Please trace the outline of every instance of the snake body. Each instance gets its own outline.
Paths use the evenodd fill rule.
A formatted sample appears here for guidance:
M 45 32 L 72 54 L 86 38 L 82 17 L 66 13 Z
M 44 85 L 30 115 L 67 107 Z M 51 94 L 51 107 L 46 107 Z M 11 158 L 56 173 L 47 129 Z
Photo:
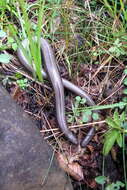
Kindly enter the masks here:
M 56 111 L 57 119 L 59 127 L 64 134 L 67 138 L 69 140 L 74 144 L 78 144 L 78 142 L 76 138 L 72 132 L 68 129 L 65 116 L 65 108 L 64 91 L 64 87 L 75 93 L 76 95 L 81 96 L 81 97 L 86 99 L 86 101 L 87 105 L 92 106 L 96 104 L 94 102 L 89 95 L 80 88 L 67 80 L 61 77 L 58 70 L 56 60 L 52 49 L 49 43 L 45 39 L 41 38 L 40 41 L 40 45 L 42 57 L 42 59 L 45 65 L 45 70 L 42 69 L 41 71 L 44 78 L 49 78 L 53 87 L 55 94 L 56 107 Z M 17 54 L 20 61 L 27 69 L 29 71 L 33 73 L 34 71 L 33 67 L 29 63 L 23 53 L 22 49 L 18 47 Z M 81 146 L 84 147 L 87 145 L 92 138 L 94 136 L 95 132 L 94 128 L 91 128 L 86 136 L 81 143 Z M 29 44 L 28 39 L 26 39 L 22 41 L 22 43 L 23 47 L 27 49 Z M 46 69 L 46 73 L 45 71 Z

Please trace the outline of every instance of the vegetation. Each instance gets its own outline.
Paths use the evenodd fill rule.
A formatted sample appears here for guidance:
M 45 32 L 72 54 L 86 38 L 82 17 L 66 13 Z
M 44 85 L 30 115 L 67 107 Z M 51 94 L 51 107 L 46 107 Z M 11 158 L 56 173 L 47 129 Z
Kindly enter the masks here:
M 45 97 L 43 102 L 41 101 L 40 88 L 35 86 L 36 83 L 42 86 L 48 85 L 43 80 L 41 72 L 43 65 L 41 58 L 40 47 L 40 36 L 47 38 L 54 48 L 60 69 L 63 68 L 63 72 L 67 79 L 72 81 L 82 87 L 94 100 L 97 106 L 89 107 L 86 104 L 86 100 L 77 96 L 75 99 L 69 97 L 70 102 L 67 106 L 67 116 L 70 126 L 76 135 L 79 131 L 79 138 L 86 134 L 88 128 L 83 127 L 87 123 L 95 122 L 96 133 L 96 137 L 100 139 L 99 141 L 94 139 L 92 143 L 96 144 L 100 147 L 100 141 L 103 146 L 99 151 L 103 156 L 103 164 L 102 174 L 94 176 L 95 181 L 102 186 L 102 190 L 114 190 L 123 188 L 127 190 L 127 179 L 126 175 L 127 167 L 126 162 L 127 150 L 126 146 L 127 130 L 127 59 L 126 53 L 127 49 L 127 2 L 124 0 L 78 0 L 26 0 L 0 0 L 0 69 L 1 71 L 0 78 L 3 84 L 11 89 L 14 84 L 21 88 L 20 96 L 22 91 L 28 92 L 28 97 L 31 97 L 31 88 L 35 94 L 34 96 L 37 97 L 35 103 L 40 107 L 41 103 L 43 108 L 52 104 L 52 96 L 48 91 L 44 92 Z M 116 181 L 110 181 L 109 176 L 106 176 L 104 169 L 106 166 L 104 161 L 114 148 L 117 156 L 122 151 L 123 173 L 121 175 L 121 179 Z M 19 46 L 22 49 L 28 61 L 37 70 L 32 76 L 22 70 L 21 66 L 14 64 L 18 62 L 15 52 Z M 59 137 L 61 135 L 57 128 L 53 129 L 47 129 L 43 132 L 47 134 L 46 139 L 54 136 L 55 140 L 48 141 L 56 151 L 64 150 L 62 146 L 63 138 L 61 141 Z M 94 147 L 91 143 L 86 152 L 83 151 L 83 155 L 78 157 L 80 161 L 87 155 L 89 151 L 94 155 Z M 24 48 L 21 43 L 26 37 L 29 41 L 29 52 Z M 96 185 L 93 181 L 87 182 L 84 179 L 83 183 L 87 184 L 87 188 L 95 189 Z M 73 162 L 77 161 L 72 153 Z M 32 38 L 37 37 L 36 43 Z M 93 111 L 100 110 L 99 114 Z M 70 152 L 70 147 L 65 152 Z M 90 121 L 91 117 L 94 120 Z M 38 115 L 41 113 L 40 109 Z M 82 168 L 86 167 L 84 164 Z M 68 97 L 65 99 L 68 101 Z

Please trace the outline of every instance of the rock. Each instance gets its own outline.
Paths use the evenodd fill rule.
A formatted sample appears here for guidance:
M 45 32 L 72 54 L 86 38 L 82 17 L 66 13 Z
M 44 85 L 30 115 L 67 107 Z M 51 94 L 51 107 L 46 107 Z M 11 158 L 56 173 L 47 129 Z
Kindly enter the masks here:
M 58 166 L 55 160 L 51 161 L 53 156 L 53 152 L 51 148 L 42 138 L 35 124 L 29 117 L 11 98 L 5 89 L 0 85 L 0 190 L 61 190 L 65 190 L 66 188 L 70 190 L 72 189 L 71 185 L 68 182 L 65 174 Z

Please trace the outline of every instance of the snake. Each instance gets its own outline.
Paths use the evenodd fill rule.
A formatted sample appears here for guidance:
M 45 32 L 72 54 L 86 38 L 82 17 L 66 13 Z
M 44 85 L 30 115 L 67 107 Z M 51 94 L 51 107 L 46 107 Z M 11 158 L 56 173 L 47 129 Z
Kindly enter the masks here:
M 79 143 L 76 137 L 72 131 L 68 129 L 65 114 L 65 104 L 64 91 L 64 87 L 75 94 L 81 97 L 86 99 L 86 104 L 89 106 L 93 106 L 96 104 L 95 103 L 91 97 L 83 90 L 76 85 L 69 81 L 61 77 L 57 66 L 57 62 L 52 48 L 48 41 L 44 38 L 40 38 L 40 48 L 41 52 L 42 60 L 44 64 L 44 70 L 42 67 L 41 72 L 44 79 L 49 79 L 55 93 L 56 114 L 57 121 L 60 129 L 68 140 L 72 143 L 76 145 L 80 144 Z M 24 53 L 21 47 L 20 46 L 17 50 L 17 55 L 19 60 L 22 64 L 29 72 L 33 73 L 35 72 L 35 68 L 31 65 L 24 54 Z M 93 126 L 81 142 L 81 147 L 86 147 L 91 140 L 95 134 L 95 129 Z M 29 41 L 28 39 L 24 39 L 21 43 L 23 48 L 27 50 L 28 52 L 29 48 Z

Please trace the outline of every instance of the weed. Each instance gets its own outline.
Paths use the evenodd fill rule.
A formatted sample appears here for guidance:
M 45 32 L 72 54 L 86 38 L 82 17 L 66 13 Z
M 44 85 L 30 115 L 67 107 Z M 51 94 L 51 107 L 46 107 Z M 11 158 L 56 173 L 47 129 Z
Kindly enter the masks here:
M 103 150 L 103 153 L 105 156 L 109 154 L 110 151 L 115 143 L 115 142 L 120 146 L 118 147 L 122 147 L 123 153 L 123 162 L 124 174 L 125 186 L 127 190 L 127 185 L 126 181 L 127 181 L 126 171 L 126 167 L 125 152 L 125 137 L 127 133 L 127 126 L 126 128 L 127 121 L 127 117 L 126 112 L 122 112 L 119 116 L 117 109 L 114 113 L 113 118 L 109 117 L 106 119 L 107 125 L 108 123 L 109 130 L 105 135 Z M 110 188 L 105 189 L 107 190 L 111 188 L 113 188 L 115 189 L 116 184 L 113 184 L 109 186 Z
M 0 38 L 5 38 L 6 37 L 6 33 L 2 30 L 0 30 Z
M 28 88 L 29 83 L 28 85 L 28 80 L 26 79 L 19 79 L 18 81 L 17 79 L 17 84 L 18 84 L 20 88 L 24 90 L 27 86 Z
M 95 113 L 88 109 L 88 111 L 84 106 L 84 109 L 81 108 L 81 111 L 80 108 L 80 107 L 84 105 L 86 103 L 86 99 L 79 97 L 81 96 L 76 96 L 75 101 L 73 106 L 72 104 L 72 114 L 69 114 L 68 117 L 68 122 L 71 123 L 75 121 L 77 121 L 81 124 L 88 122 L 91 118 L 94 118 L 92 119 L 96 121 L 100 118 L 99 117 L 98 113 Z
M 127 5 L 124 0 L 116 1 L 110 0 L 112 1 L 108 0 L 102 0 L 102 1 L 107 9 L 110 15 L 114 18 L 119 18 L 121 19 L 124 26 L 126 29 L 127 15 Z
M 105 190 L 120 190 L 122 186 L 123 187 L 126 185 L 124 183 L 120 181 L 116 181 L 115 183 L 110 183 L 108 177 L 103 176 L 99 176 L 95 178 L 95 180 L 98 184 L 103 185 L 105 184 L 106 185 Z
M 122 43 L 120 43 L 120 39 L 118 37 L 113 44 L 113 46 L 109 48 L 108 52 L 109 50 L 109 54 L 110 53 L 114 56 L 118 57 L 122 55 L 126 55 L 126 51 L 124 49 L 122 45 Z
M 1 53 L 0 56 L 0 62 L 3 63 L 8 64 L 10 61 L 12 56 L 7 53 Z
M 11 37 L 8 38 L 8 43 L 10 43 L 13 49 L 16 50 L 18 44 L 19 47 L 22 48 L 24 54 L 27 58 L 30 64 L 34 64 L 36 69 L 36 73 L 40 81 L 42 81 L 41 66 L 42 62 L 41 64 L 40 45 L 40 40 L 42 23 L 42 19 L 44 12 L 44 7 L 45 1 L 39 1 L 37 12 L 38 16 L 37 31 L 36 30 L 37 44 L 33 39 L 34 36 L 35 38 L 35 33 L 36 32 L 32 31 L 31 21 L 29 18 L 29 14 L 27 10 L 27 8 L 28 4 L 23 0 L 19 0 L 17 1 L 5 2 L 7 3 L 3 5 L 5 10 L 8 10 L 12 16 L 19 22 L 22 31 L 19 32 L 19 31 L 12 21 L 10 22 L 9 17 L 8 19 L 5 13 L 6 21 L 9 22 L 8 28 L 9 26 L 10 33 L 12 34 L 13 38 Z M 27 52 L 26 51 L 21 44 L 21 40 L 19 39 L 20 35 L 21 34 L 22 34 L 24 38 L 28 38 L 29 42 L 29 48 L 30 52 L 29 53 Z M 14 42 L 16 41 L 16 43 Z M 15 38 L 15 41 L 14 40 Z
M 14 38 L 10 37 L 8 37 L 8 42 L 7 40 L 8 43 L 14 51 L 16 51 L 18 47 L 17 43 L 15 42 Z
M 114 113 L 113 118 L 109 117 L 106 120 L 107 125 L 108 123 L 109 130 L 105 135 L 104 145 L 103 150 L 103 154 L 106 155 L 108 154 L 115 143 L 116 141 L 117 143 L 121 148 L 123 144 L 123 142 L 122 135 L 126 135 L 124 134 L 127 133 L 127 131 L 124 127 L 124 124 L 127 118 L 126 117 L 126 113 L 124 112 L 123 111 L 121 115 L 119 115 L 117 109 Z
M 13 49 L 15 52 L 17 49 L 17 44 L 14 39 L 14 38 L 7 36 L 6 32 L 3 31 L 5 30 L 0 30 L 0 51 L 2 51 L 8 49 Z M 5 42 L 6 40 L 6 44 Z

